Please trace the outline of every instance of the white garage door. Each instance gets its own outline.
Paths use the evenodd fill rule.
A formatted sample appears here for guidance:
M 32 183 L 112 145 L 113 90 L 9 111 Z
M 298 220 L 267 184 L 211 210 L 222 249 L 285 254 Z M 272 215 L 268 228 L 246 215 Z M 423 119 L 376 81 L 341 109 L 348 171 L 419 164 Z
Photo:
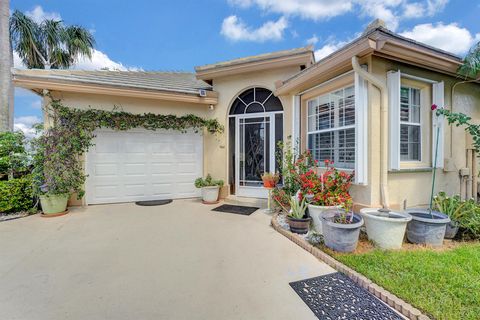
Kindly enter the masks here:
M 201 194 L 193 185 L 196 178 L 203 175 L 203 140 L 201 134 L 166 131 L 129 130 L 124 132 L 106 131 L 96 131 L 95 144 L 87 154 L 86 165 L 87 176 L 86 191 L 86 200 L 88 204 L 127 202 L 142 200 L 197 197 Z

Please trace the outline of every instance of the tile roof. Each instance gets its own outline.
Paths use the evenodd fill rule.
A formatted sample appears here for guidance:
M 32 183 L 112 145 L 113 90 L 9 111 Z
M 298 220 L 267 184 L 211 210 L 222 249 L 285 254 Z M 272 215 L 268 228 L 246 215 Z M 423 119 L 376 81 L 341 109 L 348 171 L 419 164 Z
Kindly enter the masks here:
M 220 62 L 195 67 L 195 71 L 199 72 L 214 69 L 226 67 L 239 65 L 254 62 L 256 62 L 277 59 L 278 58 L 289 57 L 293 56 L 300 55 L 307 53 L 313 54 L 313 46 L 312 45 L 304 47 L 291 49 L 262 54 L 251 56 Z
M 57 81 L 73 82 L 83 84 L 92 84 L 128 88 L 155 90 L 197 94 L 200 89 L 209 90 L 213 88 L 207 83 L 196 78 L 194 73 L 180 72 L 156 72 L 134 71 L 105 71 L 101 70 L 97 71 L 63 70 L 54 70 L 32 69 L 28 70 L 22 69 L 14 69 L 13 76 L 31 77 L 37 79 L 41 79 Z

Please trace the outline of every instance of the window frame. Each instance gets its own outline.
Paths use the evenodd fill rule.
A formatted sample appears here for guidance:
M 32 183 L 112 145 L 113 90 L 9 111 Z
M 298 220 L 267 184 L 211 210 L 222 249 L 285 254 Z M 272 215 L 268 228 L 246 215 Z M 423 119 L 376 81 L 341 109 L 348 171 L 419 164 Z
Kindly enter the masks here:
M 310 135 L 315 134 L 330 133 L 343 130 L 354 130 L 354 135 L 355 141 L 353 151 L 354 157 L 354 161 L 351 168 L 341 167 L 337 167 L 335 161 L 334 164 L 335 168 L 347 172 L 354 172 L 358 160 L 357 157 L 357 134 L 356 130 L 357 126 L 356 103 L 357 103 L 356 98 L 355 83 L 351 83 L 331 90 L 306 100 L 306 123 L 306 150 L 312 150 L 310 144 Z M 331 103 L 330 95 L 341 90 L 344 94 L 345 90 L 351 88 L 353 96 L 352 98 L 353 102 L 354 123 L 352 124 L 331 128 L 326 129 L 314 130 L 310 131 L 310 118 L 318 116 L 317 113 L 310 115 L 310 103 L 313 101 L 317 102 L 320 98 L 325 96 L 329 96 L 329 103 Z M 326 168 L 323 162 L 319 161 L 319 168 L 324 169 Z M 334 118 L 334 122 L 341 118 L 338 114 L 337 119 Z M 334 152 L 339 152 L 339 149 L 334 149 Z M 345 93 L 343 98 L 345 99 Z
M 424 131 L 423 133 L 424 118 L 422 115 L 423 96 L 422 91 L 423 89 L 413 85 L 409 85 L 400 83 L 400 100 L 399 109 L 400 107 L 399 116 L 399 127 L 400 125 L 399 141 L 400 151 L 402 143 L 401 138 L 401 133 L 402 125 L 411 126 L 415 126 L 419 128 L 419 142 L 420 146 L 419 151 L 419 160 L 402 160 L 402 156 L 400 152 L 399 156 L 400 158 L 400 163 L 404 163 L 406 164 L 411 163 L 413 164 L 418 163 L 422 163 L 424 159 L 423 156 L 424 148 L 423 137 Z M 401 91 L 403 87 L 409 89 L 409 99 L 412 99 L 412 89 L 418 90 L 419 94 L 419 102 L 418 109 L 419 107 L 418 113 L 420 118 L 418 123 L 414 122 L 406 121 L 402 121 L 401 116 L 401 110 L 402 106 L 401 97 Z M 410 112 L 412 105 L 409 101 L 408 107 Z

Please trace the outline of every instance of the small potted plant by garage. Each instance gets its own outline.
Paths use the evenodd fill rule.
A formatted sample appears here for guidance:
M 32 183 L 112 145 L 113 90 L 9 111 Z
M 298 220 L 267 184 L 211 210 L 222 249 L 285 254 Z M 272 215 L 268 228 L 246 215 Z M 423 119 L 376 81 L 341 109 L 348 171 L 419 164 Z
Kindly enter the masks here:
M 195 180 L 195 187 L 201 189 L 202 195 L 202 202 L 205 204 L 214 204 L 218 203 L 219 193 L 219 189 L 223 186 L 224 182 L 223 180 L 219 180 L 213 179 L 211 175 L 207 174 L 206 178 L 200 177 Z
M 345 202 L 350 200 L 349 189 L 353 181 L 354 173 L 348 174 L 343 171 L 337 170 L 329 160 L 325 160 L 325 170 L 318 175 L 315 169 L 311 169 L 307 173 L 300 175 L 302 191 L 306 196 L 308 200 L 308 211 L 313 220 L 315 230 L 322 235 L 323 230 L 322 225 L 322 221 L 327 211 L 340 208 Z
M 77 194 L 78 199 L 82 198 L 84 194 L 83 188 L 86 178 L 82 164 L 76 151 L 81 147 L 82 140 L 77 144 L 73 144 L 65 143 L 65 140 L 75 139 L 69 136 L 69 132 L 62 127 L 54 128 L 48 130 L 39 137 L 33 140 L 32 144 L 33 150 L 33 167 L 32 174 L 34 194 L 39 197 L 43 216 L 48 217 L 59 216 L 67 213 L 67 204 L 70 197 L 73 193 Z
M 333 209 L 326 212 L 322 222 L 324 242 L 327 247 L 338 252 L 353 252 L 357 246 L 360 232 L 360 228 L 363 224 L 363 219 L 361 216 L 354 213 L 350 210 L 351 206 L 351 202 L 346 202 L 344 205 L 344 209 Z

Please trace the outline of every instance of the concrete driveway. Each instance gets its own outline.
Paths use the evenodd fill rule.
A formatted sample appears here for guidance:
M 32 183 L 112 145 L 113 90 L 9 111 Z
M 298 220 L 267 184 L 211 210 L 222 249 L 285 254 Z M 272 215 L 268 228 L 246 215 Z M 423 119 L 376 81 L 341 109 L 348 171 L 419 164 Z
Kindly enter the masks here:
M 103 205 L 72 209 L 70 214 L 56 218 L 43 218 L 37 215 L 21 219 L 0 223 L 0 318 L 29 320 L 78 319 L 273 319 L 316 319 L 314 315 L 289 286 L 289 282 L 333 272 L 332 269 L 279 234 L 270 227 L 270 216 L 259 210 L 250 216 L 244 216 L 210 211 L 212 206 L 203 205 L 196 200 L 178 200 L 169 205 L 157 207 L 140 207 L 133 204 Z

